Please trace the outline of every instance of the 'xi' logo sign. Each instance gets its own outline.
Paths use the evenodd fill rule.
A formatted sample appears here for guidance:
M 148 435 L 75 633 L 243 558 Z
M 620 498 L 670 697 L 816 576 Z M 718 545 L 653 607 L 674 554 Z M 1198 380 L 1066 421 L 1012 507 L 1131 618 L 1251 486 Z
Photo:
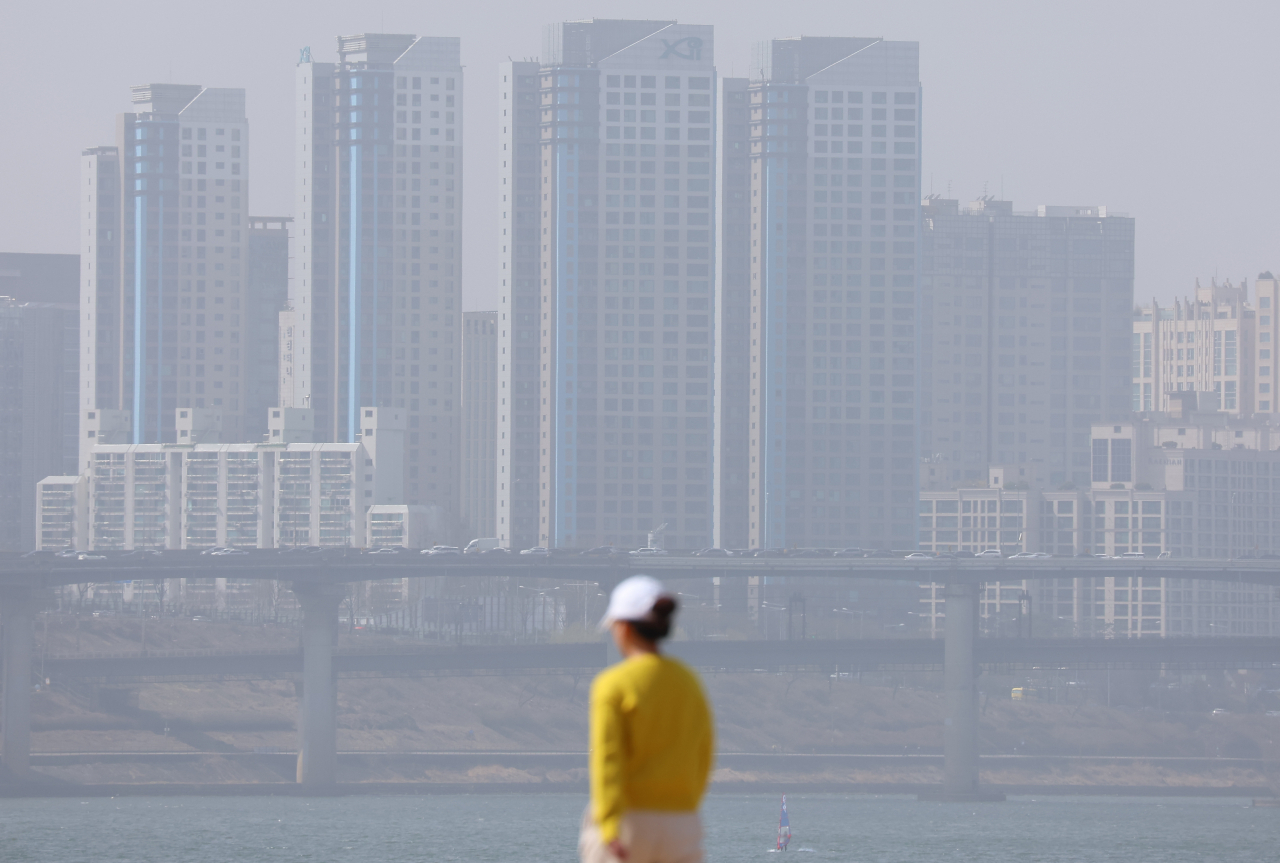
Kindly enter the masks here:
M 675 57 L 681 59 L 700 61 L 703 41 L 700 37 L 686 37 L 673 42 L 663 39 L 664 52 L 659 59 L 665 59 L 669 57 Z

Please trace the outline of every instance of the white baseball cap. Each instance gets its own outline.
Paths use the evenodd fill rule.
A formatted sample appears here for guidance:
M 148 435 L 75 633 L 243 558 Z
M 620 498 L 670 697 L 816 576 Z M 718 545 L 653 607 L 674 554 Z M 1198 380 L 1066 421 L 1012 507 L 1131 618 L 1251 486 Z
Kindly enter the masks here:
M 647 575 L 637 575 L 628 578 L 616 586 L 612 592 L 606 612 L 599 625 L 602 630 L 607 629 L 614 621 L 638 621 L 647 618 L 660 598 L 670 595 L 659 581 Z

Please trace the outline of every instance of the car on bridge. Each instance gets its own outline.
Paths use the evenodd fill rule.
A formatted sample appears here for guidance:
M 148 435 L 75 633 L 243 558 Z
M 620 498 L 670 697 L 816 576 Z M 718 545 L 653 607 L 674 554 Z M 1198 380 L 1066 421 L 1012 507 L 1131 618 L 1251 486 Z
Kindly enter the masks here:
M 694 556 L 699 557 L 731 557 L 735 555 L 732 551 L 720 548 L 705 548 L 694 552 Z
M 833 557 L 840 558 L 864 558 L 865 552 L 862 548 L 852 547 L 838 550 L 834 552 Z
M 548 548 L 539 546 L 526 549 L 520 551 L 519 555 L 535 556 L 546 557 L 550 555 L 550 552 Z
M 664 556 L 669 553 L 664 549 L 648 547 L 644 547 L 629 552 L 630 555 L 641 557 Z
M 1004 556 L 1002 552 L 998 549 L 985 549 L 976 553 L 974 557 L 981 558 L 1003 558 Z
M 905 555 L 904 559 L 909 560 L 936 560 L 933 555 L 923 552 L 913 552 Z

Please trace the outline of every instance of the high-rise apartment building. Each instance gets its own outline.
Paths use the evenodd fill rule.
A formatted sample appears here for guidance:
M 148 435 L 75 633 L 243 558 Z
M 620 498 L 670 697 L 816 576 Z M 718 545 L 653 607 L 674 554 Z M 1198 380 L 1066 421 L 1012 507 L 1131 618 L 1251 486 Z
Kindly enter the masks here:
M 134 444 L 175 441 L 174 411 L 180 407 L 216 409 L 223 414 L 225 434 L 237 440 L 245 430 L 245 253 L 247 241 L 248 133 L 243 90 L 206 88 L 197 85 L 151 84 L 132 87 L 133 112 L 118 115 L 116 145 L 83 151 L 80 201 L 82 216 L 81 245 L 82 378 L 80 383 L 83 438 L 87 440 L 89 416 L 106 410 L 119 419 Z
M 27 551 L 35 547 L 38 520 L 35 504 L 36 484 L 48 475 L 74 473 L 78 458 L 78 389 L 80 358 L 78 347 L 79 323 L 75 304 L 22 302 L 0 295 L 0 551 Z
M 475 537 L 495 537 L 496 520 L 497 402 L 498 372 L 498 313 L 490 311 L 464 312 L 462 339 L 462 447 L 462 493 L 461 520 Z
M 716 227 L 717 270 L 715 312 L 714 449 L 713 545 L 722 548 L 747 548 L 750 542 L 750 488 L 749 484 L 751 328 L 749 286 L 750 172 L 749 78 L 723 78 L 716 124 L 720 151 Z
M 463 81 L 459 39 L 392 34 L 363 34 L 338 38 L 338 62 L 316 62 L 305 48 L 296 68 L 295 221 L 292 232 L 288 309 L 281 314 L 282 340 L 281 405 L 313 409 L 318 440 L 355 443 L 363 407 L 400 408 L 407 416 L 405 504 L 426 505 L 455 517 L 458 503 L 459 387 L 460 382 Z
M 856 545 L 903 547 L 915 545 L 919 379 L 919 171 L 921 152 L 921 99 L 917 43 L 838 37 L 776 39 L 759 46 L 749 90 L 749 217 L 750 391 L 747 534 L 752 547 Z
M 246 259 L 245 334 L 245 423 L 243 441 L 250 442 L 261 440 L 267 431 L 268 410 L 279 405 L 279 316 L 287 303 L 290 217 L 252 217 L 248 219 Z
M 541 65 L 533 60 L 504 63 L 500 69 L 500 196 L 499 279 L 501 294 L 498 321 L 499 345 L 498 349 L 497 480 L 495 536 L 510 549 L 525 549 L 539 544 L 539 496 L 538 492 L 541 359 L 541 184 Z
M 716 91 L 711 27 L 664 21 L 590 20 L 549 26 L 541 62 L 503 66 L 503 264 L 499 327 L 498 536 L 516 546 L 531 542 L 549 546 L 634 545 L 647 543 L 647 532 L 664 526 L 668 547 L 698 547 L 710 543 L 712 485 L 713 201 L 716 157 L 712 121 Z
M 1206 288 L 1197 282 L 1193 296 L 1178 299 L 1168 308 L 1155 301 L 1135 310 L 1132 326 L 1132 411 L 1168 411 L 1178 392 L 1212 393 L 1219 410 L 1240 417 L 1278 412 L 1273 380 L 1274 352 L 1280 326 L 1276 319 L 1276 304 L 1280 298 L 1280 284 L 1269 272 L 1260 274 L 1255 284 L 1256 305 L 1249 302 L 1247 282 L 1213 281 Z
M 923 488 L 952 488 L 959 484 L 986 484 L 989 466 L 1001 465 L 1006 484 L 1056 489 L 1068 483 L 1086 489 L 1090 474 L 1090 428 L 1094 423 L 1127 418 L 1131 405 L 1130 315 L 1133 304 L 1134 220 L 1101 207 L 1039 207 L 1035 212 L 1015 213 L 1010 202 L 984 198 L 962 211 L 956 201 L 929 196 L 923 208 L 921 457 Z

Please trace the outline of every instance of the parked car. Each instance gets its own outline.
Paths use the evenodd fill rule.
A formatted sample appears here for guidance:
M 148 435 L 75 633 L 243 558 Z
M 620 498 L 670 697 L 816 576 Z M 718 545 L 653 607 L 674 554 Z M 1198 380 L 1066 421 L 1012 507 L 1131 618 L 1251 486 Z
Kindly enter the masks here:
M 976 553 L 974 557 L 983 558 L 1003 558 L 1003 554 L 999 549 L 989 548 Z
M 544 557 L 549 556 L 549 549 L 545 547 L 534 547 L 519 551 L 519 555 L 537 556 Z

